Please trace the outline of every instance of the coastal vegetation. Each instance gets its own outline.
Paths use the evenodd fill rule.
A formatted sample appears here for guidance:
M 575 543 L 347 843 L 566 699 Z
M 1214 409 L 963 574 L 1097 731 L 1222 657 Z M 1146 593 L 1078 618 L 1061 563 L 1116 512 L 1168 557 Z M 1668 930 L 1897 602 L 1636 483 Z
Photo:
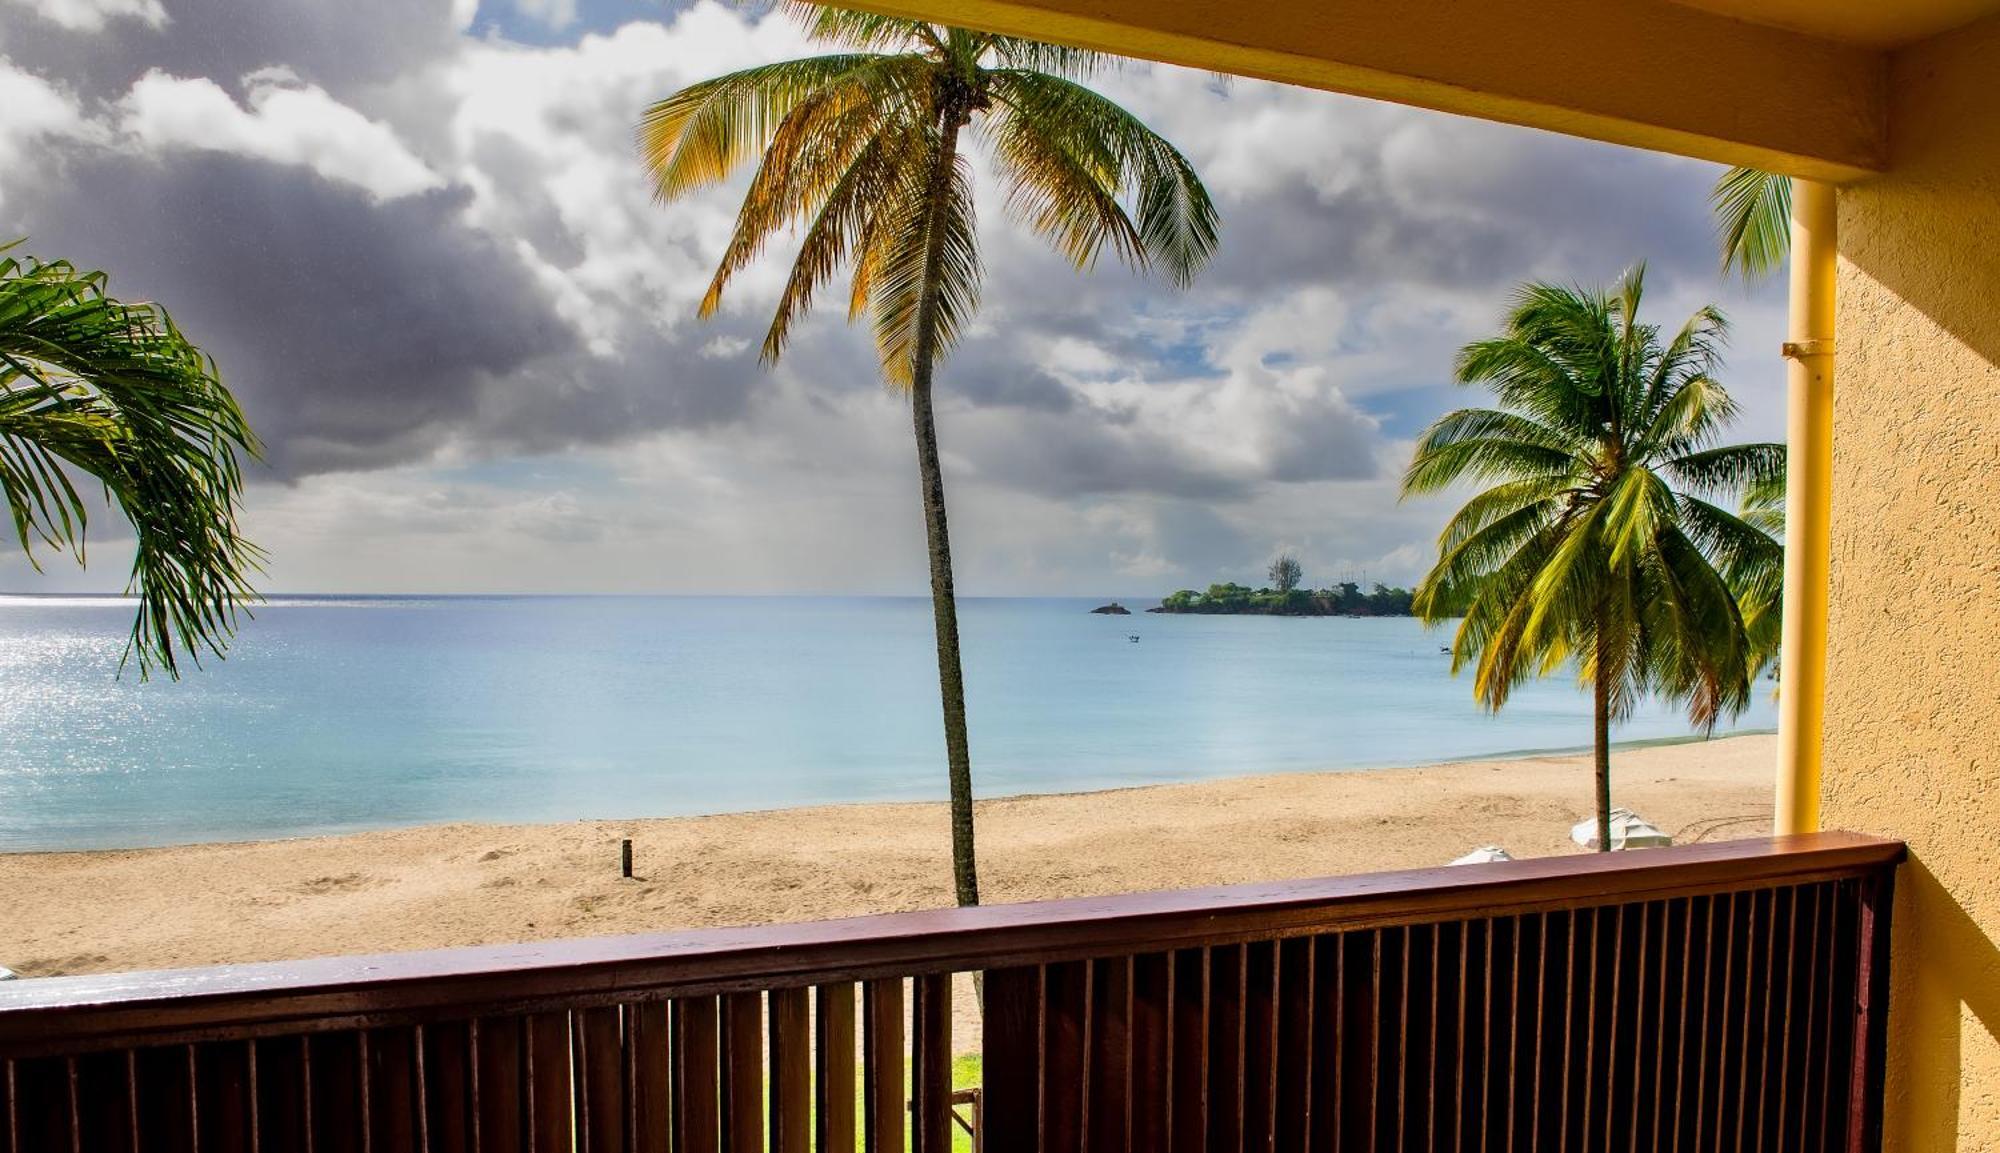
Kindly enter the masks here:
M 982 281 L 967 142 L 986 144 L 1010 212 L 1080 270 L 1089 270 L 1107 248 L 1126 265 L 1185 287 L 1208 260 L 1218 241 L 1217 212 L 1192 166 L 1174 146 L 1085 83 L 1111 61 L 1098 53 L 957 28 L 794 2 L 785 5 L 832 54 L 758 66 L 692 85 L 649 107 L 640 130 L 641 146 L 661 200 L 684 197 L 756 162 L 734 228 L 699 311 L 713 315 L 731 278 L 753 262 L 776 234 L 798 230 L 800 245 L 760 351 L 763 362 L 775 363 L 818 292 L 844 267 L 851 268 L 848 319 L 870 318 L 884 379 L 910 400 L 928 552 L 951 803 L 955 891 L 959 904 L 978 903 L 970 757 L 950 545 L 932 394 L 935 368 L 972 323 Z
M 1571 667 L 1592 692 L 1599 848 L 1610 849 L 1610 729 L 1648 694 L 1681 703 L 1696 727 L 1707 729 L 1748 705 L 1753 677 L 1771 659 L 1782 580 L 1782 545 L 1771 533 L 1770 500 L 1783 489 L 1784 447 L 1767 443 L 1722 444 L 1738 409 L 1716 376 L 1728 326 L 1718 309 L 1704 306 L 1670 337 L 1639 319 L 1645 272 L 1640 266 L 1607 292 L 1537 282 L 1521 287 L 1500 335 L 1464 346 L 1455 363 L 1458 383 L 1491 389 L 1499 407 L 1461 409 L 1439 418 L 1420 438 L 1402 484 L 1404 495 L 1435 493 L 1463 483 L 1483 485 L 1450 520 L 1439 538 L 1437 563 L 1418 587 L 1413 610 L 1429 623 L 1459 620 L 1451 647 L 1453 672 L 1473 664 L 1475 696 L 1496 711 L 1522 681 Z
M 1268 577 L 1273 588 L 1282 593 L 1288 593 L 1295 590 L 1303 578 L 1303 566 L 1295 556 L 1289 553 L 1284 553 L 1274 559 L 1268 570 Z
M 142 678 L 157 669 L 178 677 L 181 662 L 223 652 L 245 605 L 256 598 L 250 582 L 262 555 L 237 529 L 243 481 L 238 455 L 256 456 L 257 441 L 211 359 L 183 334 L 158 304 L 122 302 L 108 294 L 106 274 L 65 263 L 12 256 L 0 246 L 0 480 L 18 542 L 38 569 L 38 548 L 65 552 L 83 565 L 91 511 L 111 503 L 132 526 L 135 544 L 127 591 L 138 604 L 124 659 L 136 661 Z M 76 482 L 86 477 L 101 490 L 92 496 Z
M 1179 590 L 1165 597 L 1159 606 L 1148 611 L 1157 613 L 1182 614 L 1313 616 L 1412 616 L 1413 593 L 1409 589 L 1389 587 L 1379 583 L 1365 593 L 1356 582 L 1344 582 L 1324 589 L 1282 588 L 1269 587 L 1256 589 L 1232 582 L 1211 584 L 1205 591 Z

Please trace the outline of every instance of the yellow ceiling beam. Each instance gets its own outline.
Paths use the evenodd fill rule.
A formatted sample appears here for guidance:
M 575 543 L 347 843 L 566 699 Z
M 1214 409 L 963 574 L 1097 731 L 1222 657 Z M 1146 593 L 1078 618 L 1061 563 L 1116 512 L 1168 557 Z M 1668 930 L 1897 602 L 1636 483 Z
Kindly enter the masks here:
M 1881 52 L 1757 25 L 1663 0 L 840 0 L 847 6 L 1083 46 L 1148 59 L 1273 80 L 1839 183 L 1881 170 L 1886 160 L 1887 59 Z

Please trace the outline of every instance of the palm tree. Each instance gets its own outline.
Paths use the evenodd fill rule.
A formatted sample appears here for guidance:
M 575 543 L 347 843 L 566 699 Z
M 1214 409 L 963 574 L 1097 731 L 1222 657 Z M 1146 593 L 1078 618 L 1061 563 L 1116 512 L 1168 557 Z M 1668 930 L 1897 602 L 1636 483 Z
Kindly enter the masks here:
M 1106 248 L 1134 269 L 1158 271 L 1178 287 L 1188 284 L 1217 246 L 1217 213 L 1191 165 L 1172 145 L 1083 83 L 1111 62 L 1099 54 L 1009 37 L 793 2 L 785 5 L 817 39 L 843 52 L 754 67 L 690 86 L 648 108 L 639 135 L 658 196 L 671 200 L 717 182 L 758 156 L 734 229 L 699 311 L 713 315 L 727 285 L 780 230 L 801 230 L 800 246 L 762 346 L 761 360 L 775 363 L 815 295 L 844 266 L 852 266 L 847 316 L 870 318 L 884 377 L 911 400 L 927 538 L 950 787 L 955 888 L 959 904 L 977 904 L 970 762 L 949 540 L 932 396 L 934 368 L 964 332 L 976 307 L 981 276 L 970 169 L 961 147 L 966 128 L 989 147 L 1010 211 L 1080 269 L 1089 269 Z
M 1430 623 L 1461 617 L 1452 646 L 1453 672 L 1476 661 L 1475 695 L 1492 710 L 1503 707 L 1515 685 L 1572 663 L 1592 689 L 1599 847 L 1610 848 L 1610 727 L 1648 693 L 1682 702 L 1694 724 L 1705 729 L 1747 706 L 1753 673 L 1767 657 L 1748 610 L 1763 607 L 1782 576 L 1782 546 L 1769 532 L 1713 499 L 1745 492 L 1767 493 L 1784 468 L 1782 444 L 1717 444 L 1737 409 L 1716 376 L 1726 320 L 1712 306 L 1699 310 L 1670 339 L 1639 319 L 1644 268 L 1629 272 L 1611 293 L 1538 283 L 1521 288 L 1501 335 L 1464 346 L 1455 365 L 1459 383 L 1491 387 L 1500 405 L 1445 414 L 1422 435 L 1402 483 L 1404 495 L 1436 492 L 1462 480 L 1489 484 L 1458 511 L 1440 535 L 1438 561 L 1417 590 L 1413 611 Z
M 1722 243 L 1724 272 L 1737 271 L 1746 279 L 1757 279 L 1785 263 L 1790 249 L 1791 178 L 1740 166 L 1727 171 L 1711 189 L 1710 200 Z
M 75 482 L 87 476 L 131 523 L 137 541 L 128 590 L 139 603 L 125 658 L 136 659 L 142 678 L 157 668 L 177 678 L 181 659 L 198 660 L 203 649 L 220 656 L 245 602 L 256 598 L 249 582 L 261 555 L 236 529 L 242 482 L 237 453 L 257 454 L 258 444 L 210 359 L 185 338 L 157 305 L 121 302 L 107 295 L 105 275 L 72 264 L 0 257 L 0 479 L 19 542 L 36 567 L 37 545 L 68 552 L 83 564 L 87 521 L 92 504 Z

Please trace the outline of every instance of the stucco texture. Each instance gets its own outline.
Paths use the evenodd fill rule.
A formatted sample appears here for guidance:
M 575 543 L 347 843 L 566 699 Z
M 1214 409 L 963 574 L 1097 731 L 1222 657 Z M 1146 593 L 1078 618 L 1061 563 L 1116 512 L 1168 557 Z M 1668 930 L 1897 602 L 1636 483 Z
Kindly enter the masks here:
M 1823 804 L 1824 825 L 1906 839 L 1914 862 L 1902 873 L 1895 925 L 1885 1137 L 1889 1151 L 2000 1150 L 2000 813 L 2000 85 L 2000 20 L 1988 22 L 1897 53 L 1892 65 L 1891 172 L 1841 191 L 1829 660 Z

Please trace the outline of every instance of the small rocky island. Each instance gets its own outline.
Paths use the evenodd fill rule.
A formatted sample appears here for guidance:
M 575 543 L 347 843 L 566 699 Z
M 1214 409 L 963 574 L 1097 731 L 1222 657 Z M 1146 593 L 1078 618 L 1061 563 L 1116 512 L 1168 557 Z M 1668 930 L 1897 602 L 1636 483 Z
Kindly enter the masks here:
M 1301 588 L 1303 570 L 1297 559 L 1286 553 L 1272 563 L 1269 571 L 1271 586 L 1255 589 L 1234 582 L 1211 584 L 1206 591 L 1180 590 L 1165 597 L 1160 605 L 1147 611 L 1152 613 L 1187 614 L 1378 617 L 1412 615 L 1412 591 L 1376 583 L 1365 593 L 1356 582 L 1344 582 L 1322 589 Z
M 1130 615 L 1130 610 L 1119 603 L 1114 602 L 1091 609 L 1092 614 L 1111 615 Z

